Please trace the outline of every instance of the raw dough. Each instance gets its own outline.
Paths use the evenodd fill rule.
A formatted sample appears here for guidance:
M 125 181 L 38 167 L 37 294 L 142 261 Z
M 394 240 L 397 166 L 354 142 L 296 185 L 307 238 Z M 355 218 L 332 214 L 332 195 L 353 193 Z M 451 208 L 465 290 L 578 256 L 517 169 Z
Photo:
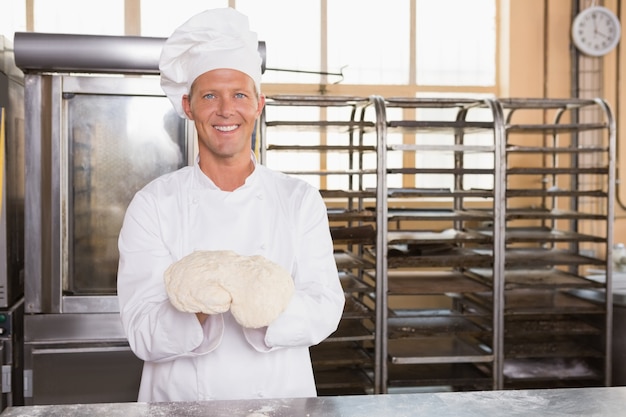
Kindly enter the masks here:
M 232 300 L 229 292 L 220 285 L 220 275 L 224 273 L 223 268 L 227 265 L 223 262 L 228 260 L 227 253 L 221 254 L 214 252 L 212 256 L 208 256 L 206 252 L 194 252 L 174 263 L 165 271 L 164 275 L 166 290 L 172 305 L 180 311 L 193 313 L 218 314 L 228 311 Z
M 229 307 L 234 317 L 243 327 L 256 328 L 267 326 L 285 309 L 294 292 L 294 285 L 291 274 L 279 265 L 259 255 L 253 256 L 241 256 L 232 251 L 196 251 L 171 265 L 165 272 L 166 289 L 173 305 L 179 310 L 189 312 L 203 312 L 209 314 L 225 313 Z
M 257 254 L 257 256 L 240 257 L 233 269 L 233 276 L 221 283 L 230 293 L 232 298 L 231 311 L 234 317 L 243 327 L 256 328 L 267 326 L 283 312 L 294 293 L 294 284 L 290 273 L 279 265 Z

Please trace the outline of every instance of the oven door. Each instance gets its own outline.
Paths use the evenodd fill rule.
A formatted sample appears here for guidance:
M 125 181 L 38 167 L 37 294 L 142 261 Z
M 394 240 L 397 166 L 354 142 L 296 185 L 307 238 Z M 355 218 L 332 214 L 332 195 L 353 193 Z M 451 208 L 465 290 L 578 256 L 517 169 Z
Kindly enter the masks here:
M 191 135 L 185 120 L 178 116 L 160 88 L 157 76 L 99 76 L 27 75 L 26 89 L 28 158 L 27 165 L 27 188 L 31 199 L 27 222 L 27 243 L 26 313 L 90 313 L 117 312 L 116 281 L 118 258 L 117 240 L 126 208 L 135 193 L 154 178 L 190 163 L 192 156 Z
M 115 314 L 67 314 L 40 314 L 27 316 L 26 325 L 24 360 L 24 403 L 29 405 L 46 404 L 101 403 L 112 402 L 132 402 L 137 400 L 143 362 L 135 356 L 130 349 L 121 329 L 120 321 Z

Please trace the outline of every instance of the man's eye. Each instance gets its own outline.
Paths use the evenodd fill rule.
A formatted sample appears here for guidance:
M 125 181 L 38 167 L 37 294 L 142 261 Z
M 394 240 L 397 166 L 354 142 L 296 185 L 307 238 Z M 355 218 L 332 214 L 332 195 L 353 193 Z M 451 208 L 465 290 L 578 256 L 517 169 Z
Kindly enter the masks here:
M 238 98 L 244 98 L 247 96 L 243 93 L 237 93 L 235 96 Z
M 214 94 L 209 93 L 209 94 L 204 95 L 204 98 L 207 99 L 213 99 L 215 97 Z

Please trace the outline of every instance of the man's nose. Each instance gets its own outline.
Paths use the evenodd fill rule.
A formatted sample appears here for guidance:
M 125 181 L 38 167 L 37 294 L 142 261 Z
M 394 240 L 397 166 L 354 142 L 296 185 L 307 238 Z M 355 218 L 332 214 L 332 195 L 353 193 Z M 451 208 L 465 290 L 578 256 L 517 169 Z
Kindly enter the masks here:
M 222 115 L 223 116 L 229 116 L 234 113 L 234 103 L 232 99 L 228 98 L 224 99 L 220 99 L 218 107 L 218 114 Z

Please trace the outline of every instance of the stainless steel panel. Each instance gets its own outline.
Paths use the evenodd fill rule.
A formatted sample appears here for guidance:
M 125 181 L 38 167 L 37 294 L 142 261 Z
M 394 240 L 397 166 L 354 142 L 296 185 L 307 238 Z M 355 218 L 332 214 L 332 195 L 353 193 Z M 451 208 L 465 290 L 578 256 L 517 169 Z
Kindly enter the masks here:
M 72 296 L 62 296 L 62 302 L 63 308 L 62 313 L 104 313 L 119 312 L 119 304 L 117 296 L 113 295 L 83 296 L 74 295 Z
M 44 195 L 42 188 L 43 163 L 42 156 L 44 143 L 41 139 L 44 128 L 41 122 L 43 115 L 44 103 L 48 104 L 44 92 L 44 86 L 51 79 L 37 76 L 27 75 L 25 79 L 25 109 L 28 116 L 25 125 L 25 135 L 27 139 L 25 143 L 25 242 L 27 263 L 25 261 L 25 282 L 26 312 L 41 312 L 45 307 L 42 300 L 42 294 L 44 290 L 44 283 L 42 279 L 42 266 L 50 260 L 47 255 L 49 251 L 48 245 L 49 239 L 44 235 L 42 210 L 43 204 L 49 194 L 47 191 Z
M 158 73 L 158 63 L 161 51 L 165 38 L 126 36 L 87 35 L 22 32 L 16 32 L 14 36 L 17 66 L 23 69 L 48 71 L 130 73 Z M 266 47 L 264 41 L 259 41 L 258 50 L 262 58 L 262 72 L 266 67 Z
M 1 417 L 64 417 L 87 416 L 97 417 L 126 416 L 140 417 L 171 416 L 202 417 L 259 416 L 341 416 L 345 417 L 396 416 L 437 416 L 441 417 L 472 416 L 492 417 L 511 416 L 576 416 L 599 417 L 623 416 L 626 405 L 626 388 L 622 387 L 606 388 L 580 388 L 574 389 L 506 390 L 468 392 L 408 393 L 381 395 L 361 395 L 288 399 L 259 399 L 224 401 L 157 403 L 95 404 L 56 405 L 33 407 L 19 407 L 5 411 Z
M 4 134 L 2 142 L 2 157 L 0 157 L 0 175 L 3 179 L 0 183 L 0 308 L 8 308 L 23 295 L 24 241 L 24 120 L 24 84 L 23 75 L 13 62 L 12 45 L 0 35 L 0 108 L 4 113 L 1 117 L 4 127 Z
M 25 326 L 24 345 L 24 372 L 25 376 L 24 399 L 25 404 L 60 404 L 136 401 L 143 362 L 132 353 L 126 340 L 118 314 L 67 314 L 52 314 L 26 315 L 24 319 Z
M 63 94 L 113 94 L 123 96 L 163 96 L 163 91 L 160 86 L 158 77 L 152 76 L 137 76 L 118 76 L 114 77 L 100 76 L 67 76 L 62 78 L 63 82 Z
M 40 312 L 44 311 L 58 312 L 60 308 L 60 263 L 61 242 L 60 221 L 60 181 L 59 174 L 60 168 L 59 151 L 60 135 L 60 76 L 42 76 L 25 75 L 25 112 L 27 116 L 25 126 L 25 163 L 26 167 L 25 186 L 25 286 L 26 312 Z
M 16 32 L 14 38 L 17 64 L 20 68 L 41 70 L 70 71 L 79 69 L 101 72 L 158 72 L 158 60 L 165 39 L 145 37 L 55 34 L 24 32 Z
M 141 377 L 142 361 L 135 357 L 127 346 L 111 344 L 81 344 L 72 346 L 39 346 L 33 347 L 30 371 L 32 371 L 32 387 L 28 387 L 32 397 L 26 398 L 27 404 L 66 404 L 89 403 L 128 402 L 136 401 Z
M 56 314 L 26 315 L 24 319 L 25 328 L 24 339 L 26 344 L 96 341 L 109 341 L 117 343 L 126 344 L 126 338 L 118 314 Z

